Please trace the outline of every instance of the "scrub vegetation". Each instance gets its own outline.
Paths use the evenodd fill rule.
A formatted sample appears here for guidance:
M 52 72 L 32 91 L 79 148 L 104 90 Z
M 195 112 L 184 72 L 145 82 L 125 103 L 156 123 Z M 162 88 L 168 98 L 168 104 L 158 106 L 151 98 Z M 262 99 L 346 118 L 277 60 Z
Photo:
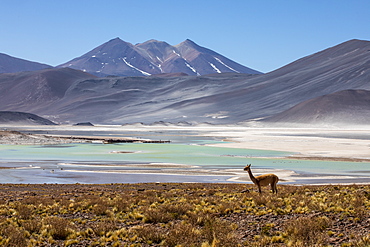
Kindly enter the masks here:
M 152 183 L 150 184 L 65 185 L 49 184 L 25 184 L 21 185 L 7 184 L 0 185 L 0 246 L 186 246 L 213 247 L 220 246 L 370 246 L 370 185 L 357 185 L 297 186 L 279 185 L 279 191 L 277 195 L 267 191 L 260 195 L 252 184 L 198 184 Z

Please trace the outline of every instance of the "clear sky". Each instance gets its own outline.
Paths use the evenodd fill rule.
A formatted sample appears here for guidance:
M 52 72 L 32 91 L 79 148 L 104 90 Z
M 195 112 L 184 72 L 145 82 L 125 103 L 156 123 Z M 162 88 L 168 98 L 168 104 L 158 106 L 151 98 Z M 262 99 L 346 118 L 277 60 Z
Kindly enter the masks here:
M 351 39 L 370 40 L 370 0 L 201 0 L 129 0 L 0 0 L 0 52 L 16 57 L 56 66 L 77 57 L 114 38 L 119 37 L 123 40 L 134 44 L 153 39 L 165 41 L 173 46 L 188 38 L 200 45 L 213 50 L 239 63 L 262 72 L 269 72 L 300 58 Z

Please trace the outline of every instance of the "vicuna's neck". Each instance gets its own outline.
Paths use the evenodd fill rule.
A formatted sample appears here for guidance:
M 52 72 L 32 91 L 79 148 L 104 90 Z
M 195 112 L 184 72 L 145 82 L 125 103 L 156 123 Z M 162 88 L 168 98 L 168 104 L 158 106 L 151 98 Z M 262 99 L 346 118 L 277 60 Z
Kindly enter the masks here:
M 256 180 L 252 173 L 250 169 L 247 170 L 247 171 L 251 180 L 254 181 Z

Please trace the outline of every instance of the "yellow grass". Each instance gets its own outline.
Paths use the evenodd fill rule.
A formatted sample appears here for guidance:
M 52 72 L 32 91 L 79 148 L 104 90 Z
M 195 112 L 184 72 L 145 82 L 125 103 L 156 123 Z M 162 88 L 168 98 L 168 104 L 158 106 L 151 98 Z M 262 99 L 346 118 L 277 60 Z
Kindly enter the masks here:
M 370 185 L 337 186 L 295 186 L 279 185 L 279 194 L 275 195 L 266 189 L 261 196 L 253 185 L 235 184 L 159 184 L 64 185 L 38 184 L 34 185 L 18 185 L 6 184 L 0 185 L 0 246 L 100 246 L 276 246 L 369 246 Z

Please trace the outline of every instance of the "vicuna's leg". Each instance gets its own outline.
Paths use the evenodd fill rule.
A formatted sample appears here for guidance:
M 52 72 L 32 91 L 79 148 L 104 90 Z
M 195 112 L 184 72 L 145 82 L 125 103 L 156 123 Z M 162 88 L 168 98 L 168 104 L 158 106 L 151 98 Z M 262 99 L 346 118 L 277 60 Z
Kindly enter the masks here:
M 272 185 L 271 183 L 272 192 L 277 194 L 278 193 L 277 188 L 277 181 L 273 181 Z
M 259 193 L 261 194 L 262 193 L 261 189 L 261 186 L 258 184 L 257 183 Z

